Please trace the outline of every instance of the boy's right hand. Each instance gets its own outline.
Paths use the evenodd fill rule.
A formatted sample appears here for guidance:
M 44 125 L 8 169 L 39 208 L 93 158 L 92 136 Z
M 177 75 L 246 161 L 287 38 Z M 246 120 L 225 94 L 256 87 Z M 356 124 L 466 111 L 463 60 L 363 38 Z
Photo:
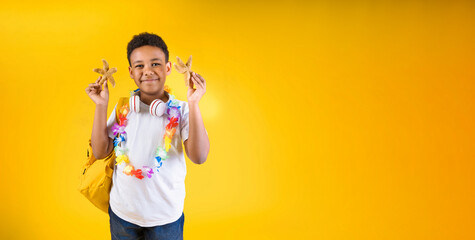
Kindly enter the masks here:
M 102 87 L 99 83 L 99 80 L 100 82 L 102 76 L 100 76 L 96 81 L 95 83 L 91 83 L 85 90 L 88 95 L 93 101 L 96 105 L 102 105 L 106 106 L 108 104 L 109 96 L 109 92 L 107 83 L 107 79 L 104 83 Z

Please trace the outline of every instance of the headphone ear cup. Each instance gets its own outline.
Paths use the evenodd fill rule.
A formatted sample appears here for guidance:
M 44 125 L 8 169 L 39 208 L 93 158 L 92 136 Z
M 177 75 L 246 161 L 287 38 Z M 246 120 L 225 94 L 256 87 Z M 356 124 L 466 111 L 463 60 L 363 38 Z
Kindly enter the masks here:
M 166 104 L 162 101 L 158 99 L 154 99 L 156 100 L 153 100 L 150 106 L 149 110 L 151 115 L 154 116 L 161 116 L 166 112 L 167 108 Z
M 138 95 L 134 95 L 129 98 L 129 102 L 130 110 L 137 113 L 140 111 L 140 97 Z

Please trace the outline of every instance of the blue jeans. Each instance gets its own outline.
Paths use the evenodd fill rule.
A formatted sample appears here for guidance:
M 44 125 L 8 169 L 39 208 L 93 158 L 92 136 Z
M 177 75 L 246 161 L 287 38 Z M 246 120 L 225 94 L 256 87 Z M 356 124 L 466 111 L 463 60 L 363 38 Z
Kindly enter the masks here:
M 111 239 L 114 240 L 130 239 L 161 240 L 183 240 L 184 214 L 176 221 L 168 224 L 152 227 L 142 227 L 132 223 L 126 221 L 120 218 L 112 212 L 110 205 L 108 210 L 110 218 L 110 223 Z

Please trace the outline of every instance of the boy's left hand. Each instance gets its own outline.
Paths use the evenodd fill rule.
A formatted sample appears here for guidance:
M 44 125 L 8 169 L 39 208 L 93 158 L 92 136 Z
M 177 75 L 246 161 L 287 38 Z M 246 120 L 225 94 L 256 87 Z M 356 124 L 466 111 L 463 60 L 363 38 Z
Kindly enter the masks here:
M 188 90 L 187 94 L 187 98 L 189 103 L 198 103 L 206 91 L 206 82 L 204 78 L 200 75 L 196 73 L 193 72 L 191 75 L 192 84 L 190 84 Z M 196 89 L 194 89 L 194 86 L 196 86 Z

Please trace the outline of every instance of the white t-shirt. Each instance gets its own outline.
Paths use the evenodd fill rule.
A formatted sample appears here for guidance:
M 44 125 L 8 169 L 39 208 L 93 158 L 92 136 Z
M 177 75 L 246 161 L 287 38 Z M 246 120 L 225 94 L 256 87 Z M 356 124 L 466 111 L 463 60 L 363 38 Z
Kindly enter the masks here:
M 144 179 L 139 179 L 134 176 L 126 175 L 123 171 L 126 164 L 115 165 L 112 179 L 113 183 L 110 195 L 110 206 L 112 211 L 121 218 L 127 221 L 143 227 L 149 227 L 167 224 L 178 220 L 181 216 L 184 209 L 186 165 L 182 143 L 188 138 L 189 128 L 189 110 L 187 102 L 179 101 L 181 116 L 171 143 L 171 147 L 168 152 L 168 159 L 162 160 L 163 164 L 156 172 L 156 167 L 150 179 L 144 174 Z M 129 162 L 137 169 L 147 166 L 154 166 L 156 150 L 158 146 L 162 144 L 165 127 L 169 121 L 166 113 L 160 117 L 150 115 L 148 106 L 140 100 L 140 113 L 130 111 L 127 117 L 128 121 L 125 129 L 127 138 L 125 146 L 128 150 Z M 117 104 L 107 122 L 108 133 L 110 138 L 115 137 L 111 129 L 115 121 L 115 111 Z

